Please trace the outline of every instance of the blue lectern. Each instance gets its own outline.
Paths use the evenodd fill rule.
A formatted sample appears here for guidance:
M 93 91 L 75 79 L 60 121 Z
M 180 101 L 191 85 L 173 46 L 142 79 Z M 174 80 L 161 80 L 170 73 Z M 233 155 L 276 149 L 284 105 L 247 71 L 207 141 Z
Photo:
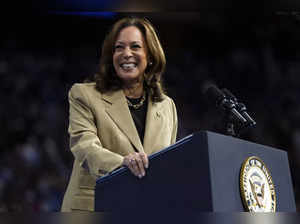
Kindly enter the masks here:
M 184 138 L 173 145 L 149 157 L 150 165 L 147 171 L 146 176 L 140 179 L 131 174 L 127 168 L 120 168 L 105 176 L 98 179 L 95 192 L 95 211 L 122 211 L 131 210 L 136 211 L 141 210 L 146 211 L 168 209 L 214 212 L 245 212 L 240 194 L 239 181 L 240 170 L 244 160 L 251 156 L 256 156 L 262 159 L 268 168 L 272 176 L 275 187 L 277 202 L 277 211 L 282 212 L 295 212 L 296 208 L 289 166 L 287 153 L 281 150 L 228 136 L 206 131 L 200 131 Z

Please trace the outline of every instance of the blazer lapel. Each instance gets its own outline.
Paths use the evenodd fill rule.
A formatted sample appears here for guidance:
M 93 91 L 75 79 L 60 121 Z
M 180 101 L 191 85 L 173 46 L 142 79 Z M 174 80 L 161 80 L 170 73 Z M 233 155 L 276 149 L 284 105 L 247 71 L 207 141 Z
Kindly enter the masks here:
M 161 111 L 162 107 L 162 102 L 157 103 L 153 103 L 149 94 L 148 103 L 148 109 L 146 118 L 146 122 L 144 138 L 143 147 L 144 145 L 144 151 L 148 154 L 152 152 L 153 144 L 157 139 L 157 135 L 158 131 L 155 130 L 160 130 L 163 124 L 162 119 L 162 115 Z
M 120 91 L 116 91 L 108 93 L 102 94 L 102 98 L 105 102 L 106 107 L 106 111 L 113 120 L 128 138 L 137 150 L 141 152 L 144 151 L 136 128 L 128 107 L 125 96 L 122 90 L 118 90 Z

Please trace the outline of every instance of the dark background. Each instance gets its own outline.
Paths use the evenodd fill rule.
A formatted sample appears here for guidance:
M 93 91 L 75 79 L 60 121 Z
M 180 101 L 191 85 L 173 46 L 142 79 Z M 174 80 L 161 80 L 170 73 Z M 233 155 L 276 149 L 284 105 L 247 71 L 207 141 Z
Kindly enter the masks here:
M 174 100 L 178 109 L 179 122 L 178 139 L 199 130 L 217 131 L 216 127 L 221 121 L 221 115 L 205 98 L 200 88 L 207 82 L 213 82 L 221 88 L 225 87 L 229 89 L 243 102 L 247 105 L 248 111 L 257 122 L 257 126 L 244 133 L 241 138 L 287 151 L 289 156 L 296 200 L 299 211 L 300 195 L 300 178 L 296 171 L 300 168 L 300 38 L 300 14 L 296 7 L 279 3 L 271 5 L 267 2 L 238 4 L 220 4 L 215 11 L 211 9 L 212 2 L 202 6 L 194 4 L 194 11 L 181 12 L 169 11 L 133 13 L 128 10 L 111 11 L 106 13 L 88 9 L 91 5 L 84 6 L 79 4 L 70 6 L 68 1 L 63 1 L 64 5 L 34 4 L 27 9 L 23 5 L 11 6 L 1 15 L 0 62 L 0 116 L 1 120 L 0 137 L 0 211 L 58 211 L 68 180 L 72 168 L 73 158 L 68 146 L 68 108 L 67 93 L 73 83 L 80 82 L 94 74 L 97 70 L 103 38 L 114 21 L 126 15 L 145 16 L 153 23 L 157 30 L 167 57 L 167 67 L 164 77 L 167 92 Z

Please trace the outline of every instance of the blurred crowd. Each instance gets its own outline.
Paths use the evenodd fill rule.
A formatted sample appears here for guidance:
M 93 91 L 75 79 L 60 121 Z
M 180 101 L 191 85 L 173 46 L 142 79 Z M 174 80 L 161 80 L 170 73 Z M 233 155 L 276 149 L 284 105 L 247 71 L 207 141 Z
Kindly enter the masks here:
M 89 76 L 93 75 L 97 69 L 97 50 L 95 45 L 81 42 L 80 46 L 67 49 L 63 47 L 35 49 L 28 47 L 20 47 L 20 40 L 16 38 L 3 41 L 0 56 L 0 97 L 2 104 L 0 111 L 1 123 L 0 145 L 1 149 L 0 164 L 0 211 L 58 211 L 68 180 L 73 162 L 73 158 L 68 146 L 68 105 L 67 94 L 73 83 L 82 81 Z M 276 45 L 266 41 L 255 46 L 235 45 L 221 50 L 216 48 L 211 54 L 200 53 L 195 49 L 182 49 L 180 54 L 167 55 L 167 68 L 164 79 L 168 94 L 175 100 L 179 117 L 178 139 L 198 130 L 214 130 L 217 114 L 216 110 L 206 102 L 199 89 L 206 81 L 211 81 L 222 87 L 228 88 L 246 104 L 249 112 L 257 121 L 257 127 L 248 131 L 243 138 L 259 143 L 282 149 L 288 152 L 298 210 L 300 201 L 300 178 L 296 171 L 300 168 L 300 63 L 299 50 L 294 49 L 292 56 L 279 50 Z

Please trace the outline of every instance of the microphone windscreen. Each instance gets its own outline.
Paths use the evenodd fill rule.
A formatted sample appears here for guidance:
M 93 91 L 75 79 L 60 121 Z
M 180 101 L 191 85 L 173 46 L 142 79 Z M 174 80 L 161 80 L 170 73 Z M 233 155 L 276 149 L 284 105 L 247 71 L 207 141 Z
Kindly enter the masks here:
M 225 98 L 226 98 L 225 94 L 217 87 L 214 85 L 213 85 L 208 88 L 207 89 L 205 95 L 207 96 L 208 100 L 212 101 L 218 105 L 220 102 L 221 101 Z
M 205 80 L 207 81 L 204 81 L 200 87 L 200 90 L 202 94 L 206 94 L 206 93 L 209 87 L 210 88 L 212 86 L 216 86 L 214 82 L 210 80 Z

